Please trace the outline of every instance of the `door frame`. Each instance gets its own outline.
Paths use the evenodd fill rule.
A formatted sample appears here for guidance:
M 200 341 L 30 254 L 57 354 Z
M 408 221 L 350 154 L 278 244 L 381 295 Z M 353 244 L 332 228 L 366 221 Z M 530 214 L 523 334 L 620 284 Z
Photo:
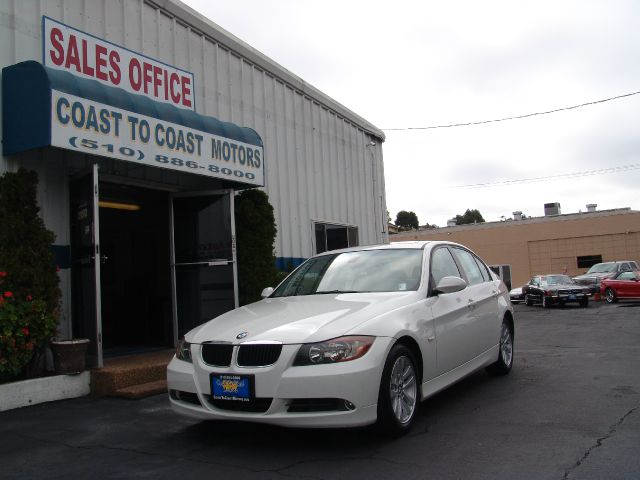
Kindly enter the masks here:
M 175 238 L 174 231 L 175 227 L 174 218 L 174 209 L 173 202 L 175 198 L 215 196 L 221 196 L 228 195 L 230 208 L 231 230 L 232 260 L 228 261 L 198 262 L 181 263 L 178 265 L 196 265 L 200 264 L 214 267 L 218 265 L 227 265 L 232 264 L 234 292 L 234 308 L 238 308 L 239 304 L 238 279 L 238 274 L 236 248 L 236 234 L 234 205 L 235 193 L 234 189 L 217 189 L 211 190 L 175 193 L 170 194 L 169 198 L 170 248 L 171 282 L 172 309 L 174 346 L 178 344 L 178 319 L 177 296 L 176 273 L 175 246 Z
M 97 163 L 93 163 L 88 169 L 71 179 L 71 182 L 78 182 L 90 176 L 93 184 L 91 198 L 86 199 L 90 201 L 89 207 L 92 211 L 92 220 L 91 225 L 92 233 L 92 248 L 88 259 L 88 263 L 93 263 L 94 276 L 93 283 L 95 299 L 94 304 L 95 337 L 90 339 L 95 345 L 95 349 L 91 349 L 88 356 L 92 367 L 103 368 L 102 321 L 101 294 L 101 279 L 100 266 L 101 262 L 100 241 L 99 198 L 99 167 Z M 92 320 L 83 318 L 79 320 L 86 326 Z M 72 338 L 77 333 L 73 331 L 73 321 L 71 327 Z M 75 289 L 72 284 L 72 291 Z M 72 298 L 72 302 L 77 301 Z

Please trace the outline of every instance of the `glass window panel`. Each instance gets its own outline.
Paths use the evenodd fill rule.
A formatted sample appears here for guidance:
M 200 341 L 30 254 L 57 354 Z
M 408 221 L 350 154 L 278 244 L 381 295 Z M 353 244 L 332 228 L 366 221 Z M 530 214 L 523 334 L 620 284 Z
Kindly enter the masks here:
M 228 195 L 222 196 L 212 196 L 178 197 L 173 200 L 174 217 L 175 263 L 186 263 L 219 260 L 232 260 L 232 245 L 230 200 Z
M 221 266 L 193 265 L 177 265 L 175 270 L 176 274 L 176 288 L 179 336 L 183 335 L 190 330 L 201 324 L 234 308 L 234 292 L 233 269 L 232 265 Z
M 483 277 L 481 272 L 473 256 L 470 252 L 457 248 L 452 249 L 465 272 L 469 284 L 472 285 L 478 284 L 484 282 Z
M 435 287 L 443 277 L 449 276 L 462 277 L 455 262 L 451 254 L 447 248 L 438 248 L 433 252 L 431 260 L 431 278 L 433 282 L 433 287 Z

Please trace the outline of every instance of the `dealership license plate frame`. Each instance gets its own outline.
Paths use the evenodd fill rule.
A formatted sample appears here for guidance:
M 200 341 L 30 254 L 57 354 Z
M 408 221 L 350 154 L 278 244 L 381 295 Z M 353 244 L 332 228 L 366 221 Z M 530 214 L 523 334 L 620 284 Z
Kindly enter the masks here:
M 255 398 L 255 377 L 251 374 L 214 373 L 210 373 L 210 385 L 212 398 L 217 401 L 240 402 L 252 402 Z

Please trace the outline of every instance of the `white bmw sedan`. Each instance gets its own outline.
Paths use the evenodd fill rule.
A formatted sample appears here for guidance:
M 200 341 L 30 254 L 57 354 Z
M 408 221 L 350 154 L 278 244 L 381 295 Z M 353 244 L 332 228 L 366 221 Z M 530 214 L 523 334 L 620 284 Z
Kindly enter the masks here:
M 185 334 L 167 371 L 170 404 L 176 412 L 197 418 L 262 422 L 294 427 L 349 427 L 376 423 L 385 431 L 397 434 L 407 431 L 415 420 L 421 401 L 484 366 L 491 374 L 507 374 L 513 365 L 514 314 L 507 289 L 479 257 L 463 246 L 448 242 L 403 242 L 385 245 L 326 252 L 304 262 L 275 289 L 265 289 L 262 300 L 221 315 Z

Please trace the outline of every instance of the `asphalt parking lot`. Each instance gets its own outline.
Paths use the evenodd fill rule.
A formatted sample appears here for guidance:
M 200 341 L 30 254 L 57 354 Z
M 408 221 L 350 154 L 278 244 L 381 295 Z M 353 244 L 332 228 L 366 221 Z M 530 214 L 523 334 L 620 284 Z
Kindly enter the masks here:
M 369 429 L 333 430 L 291 430 L 252 424 L 201 422 L 173 415 L 163 394 L 137 401 L 108 398 L 84 398 L 50 403 L 0 413 L 0 478 L 199 478 L 273 479 L 294 478 L 323 479 L 609 479 L 640 479 L 640 302 L 614 305 L 593 302 L 588 309 L 569 306 L 564 308 L 516 307 L 516 356 L 514 369 L 508 377 L 492 378 L 481 371 L 422 404 L 416 428 L 407 436 L 393 440 L 379 437 Z

